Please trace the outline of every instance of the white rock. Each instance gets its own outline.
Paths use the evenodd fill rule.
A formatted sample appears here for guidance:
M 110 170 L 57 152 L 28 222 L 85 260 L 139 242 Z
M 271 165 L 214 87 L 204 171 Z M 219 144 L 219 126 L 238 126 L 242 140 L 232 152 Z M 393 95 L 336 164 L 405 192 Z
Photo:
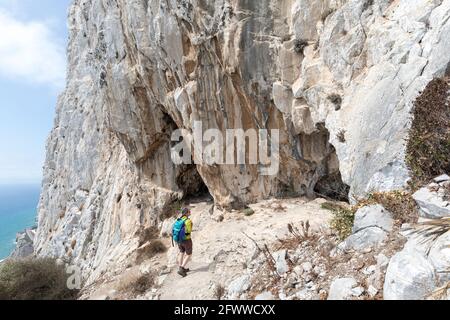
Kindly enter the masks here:
M 370 275 L 376 272 L 377 266 L 373 265 L 368 267 L 362 272 L 366 275 Z
M 379 290 L 375 288 L 375 287 L 371 285 L 371 287 L 370 285 L 367 291 L 370 297 L 372 298 L 376 296 L 378 294 Z
M 304 271 L 302 267 L 303 266 L 296 265 L 298 266 L 295 266 L 293 270 L 294 272 L 297 276 L 301 276 L 302 275 Z
M 377 267 L 380 268 L 387 267 L 389 263 L 390 259 L 385 255 L 381 253 L 376 256 L 377 262 Z
M 329 293 L 328 300 L 346 300 L 352 296 L 353 294 L 352 289 L 356 287 L 358 285 L 356 280 L 353 278 L 341 278 L 333 281 L 330 288 Z
M 171 218 L 164 220 L 161 227 L 160 235 L 161 237 L 165 236 L 166 237 L 170 237 L 172 230 L 173 225 L 175 222 L 176 218 Z
M 250 280 L 250 276 L 246 275 L 245 275 L 236 279 L 229 284 L 228 289 L 228 293 L 233 296 L 234 295 L 239 295 L 243 293 L 249 289 L 251 284 Z
M 449 231 L 438 238 L 433 244 L 429 253 L 428 258 L 431 263 L 434 267 L 436 271 L 438 277 L 439 285 L 443 285 L 450 281 L 450 231 Z
M 435 271 L 430 262 L 420 253 L 412 249 L 406 249 L 396 254 L 391 260 L 387 269 L 384 287 L 384 300 L 420 300 L 431 294 L 436 287 Z
M 264 301 L 275 300 L 275 298 L 271 292 L 266 291 L 256 296 L 255 299 L 256 300 Z
M 394 221 L 390 212 L 386 210 L 383 206 L 378 204 L 376 205 L 366 206 L 358 210 L 355 215 L 355 219 L 353 229 L 353 233 L 357 233 L 357 232 L 366 228 L 373 227 L 377 227 L 387 232 L 391 232 L 394 224 Z
M 450 176 L 446 175 L 448 174 L 444 174 L 440 176 L 433 179 L 436 183 L 441 183 L 447 181 L 449 181 L 450 180 Z
M 424 187 L 419 190 L 413 194 L 413 197 L 420 209 L 420 213 L 422 217 L 427 218 L 436 219 L 434 218 L 450 217 L 450 207 L 448 204 L 439 193 L 435 191 L 431 191 L 428 187 Z
M 276 262 L 276 268 L 279 275 L 283 275 L 287 273 L 289 270 L 289 268 L 286 261 L 286 254 L 287 254 L 286 250 L 282 250 L 282 251 L 277 252 L 273 255 Z
M 379 246 L 383 241 L 387 239 L 388 234 L 380 228 L 376 227 L 370 227 L 363 229 L 354 234 L 350 236 L 337 247 L 345 251 L 353 250 L 360 251 L 368 250 L 368 249 Z
M 285 86 L 281 83 L 276 81 L 273 85 L 273 96 L 274 102 L 276 106 L 282 113 L 289 114 L 291 113 L 291 110 L 293 101 L 292 90 Z
M 365 291 L 365 289 L 363 287 L 359 286 L 360 287 L 353 288 L 351 291 L 353 296 L 358 297 L 360 297 Z
M 301 266 L 304 272 L 308 272 L 307 273 L 312 271 L 313 267 L 314 266 L 310 263 L 312 262 L 305 262 L 301 264 Z

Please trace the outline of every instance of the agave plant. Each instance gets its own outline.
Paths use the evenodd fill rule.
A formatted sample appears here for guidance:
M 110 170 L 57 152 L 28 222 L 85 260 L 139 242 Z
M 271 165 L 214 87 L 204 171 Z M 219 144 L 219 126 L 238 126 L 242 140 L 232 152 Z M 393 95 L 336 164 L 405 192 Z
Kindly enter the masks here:
M 438 219 L 428 220 L 424 222 L 418 223 L 412 232 L 424 237 L 425 241 L 434 241 L 442 235 L 450 231 L 450 217 L 443 217 L 445 218 Z

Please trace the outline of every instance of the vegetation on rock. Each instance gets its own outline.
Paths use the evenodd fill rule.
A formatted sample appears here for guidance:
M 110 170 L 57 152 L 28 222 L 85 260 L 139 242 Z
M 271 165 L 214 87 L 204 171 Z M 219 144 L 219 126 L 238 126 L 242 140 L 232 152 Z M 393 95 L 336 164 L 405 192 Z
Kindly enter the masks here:
M 406 155 L 406 161 L 412 175 L 411 188 L 416 189 L 427 183 L 433 178 L 441 174 L 450 172 L 450 106 L 449 102 L 450 98 L 450 85 L 448 79 L 442 79 L 438 78 L 431 81 L 420 96 L 416 99 L 412 113 L 413 119 L 407 142 Z

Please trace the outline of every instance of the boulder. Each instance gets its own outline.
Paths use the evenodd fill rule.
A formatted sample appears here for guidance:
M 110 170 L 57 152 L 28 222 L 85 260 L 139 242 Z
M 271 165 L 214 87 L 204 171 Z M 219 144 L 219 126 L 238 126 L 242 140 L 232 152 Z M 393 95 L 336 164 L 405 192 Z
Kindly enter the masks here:
M 428 259 L 435 268 L 439 283 L 439 285 L 443 285 L 450 281 L 450 231 L 441 236 L 436 240 L 432 246 L 428 256 Z
M 337 248 L 347 251 L 351 250 L 362 251 L 371 249 L 380 245 L 383 241 L 387 239 L 388 233 L 392 231 L 394 221 L 390 212 L 380 205 L 365 206 L 357 211 L 355 217 L 354 225 L 352 231 L 354 233 L 341 243 Z
M 391 232 L 394 224 L 394 221 L 390 212 L 386 210 L 383 206 L 378 204 L 364 207 L 360 209 L 356 212 L 353 230 L 352 230 L 354 234 L 366 228 L 377 227 L 387 232 Z
M 425 218 L 435 219 L 445 217 L 450 217 L 450 205 L 449 201 L 445 200 L 443 192 L 439 192 L 439 187 L 433 189 L 429 186 L 419 189 L 413 196 L 420 209 L 420 215 Z
M 342 278 L 334 280 L 331 285 L 328 297 L 328 300 L 347 300 L 353 296 L 354 294 L 353 289 L 358 286 L 358 285 L 357 281 L 353 278 L 349 277 L 350 278 Z
M 352 251 L 350 250 L 362 251 L 379 246 L 383 241 L 387 239 L 388 233 L 380 228 L 376 227 L 369 227 L 364 229 L 363 229 L 354 234 L 350 236 L 340 244 L 339 244 L 338 248 L 345 251 Z
M 387 269 L 384 287 L 384 300 L 422 300 L 432 293 L 436 286 L 435 270 L 429 261 L 419 252 L 411 248 L 406 248 L 394 256 L 391 260 Z

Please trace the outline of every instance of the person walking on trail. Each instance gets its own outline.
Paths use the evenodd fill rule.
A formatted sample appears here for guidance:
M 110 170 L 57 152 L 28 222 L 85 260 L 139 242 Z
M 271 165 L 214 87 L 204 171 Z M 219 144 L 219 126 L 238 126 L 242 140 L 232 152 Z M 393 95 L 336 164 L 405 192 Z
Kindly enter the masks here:
M 188 272 L 191 271 L 186 267 L 190 261 L 192 257 L 193 249 L 193 243 L 191 237 L 191 235 L 193 224 L 190 218 L 191 212 L 189 208 L 182 208 L 180 211 L 180 216 L 174 224 L 172 232 L 172 242 L 177 243 L 179 250 L 178 259 L 177 259 L 179 267 L 178 274 L 182 276 L 182 277 L 186 277 Z

